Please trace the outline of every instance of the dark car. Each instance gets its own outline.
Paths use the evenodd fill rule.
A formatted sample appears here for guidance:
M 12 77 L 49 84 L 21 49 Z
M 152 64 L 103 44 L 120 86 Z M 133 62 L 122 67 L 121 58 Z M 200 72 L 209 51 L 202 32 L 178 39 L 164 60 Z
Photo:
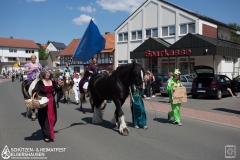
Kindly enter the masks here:
M 224 75 L 218 74 L 214 74 L 214 70 L 212 67 L 206 66 L 200 65 L 202 66 L 195 66 L 194 69 L 195 73 L 196 71 L 197 76 L 194 80 L 192 84 L 191 95 L 192 93 L 192 98 L 196 98 L 200 95 L 210 96 L 214 96 L 217 99 L 221 99 L 223 95 L 230 95 L 229 91 L 226 89 L 228 88 L 232 89 L 233 93 L 238 92 L 239 92 L 239 86 L 236 86 L 240 84 L 238 84 L 234 81 L 233 81 L 228 77 Z
M 162 74 L 158 73 L 153 73 L 153 74 L 155 78 L 155 91 L 159 91 L 160 87 L 160 84 L 162 80 L 164 77 Z

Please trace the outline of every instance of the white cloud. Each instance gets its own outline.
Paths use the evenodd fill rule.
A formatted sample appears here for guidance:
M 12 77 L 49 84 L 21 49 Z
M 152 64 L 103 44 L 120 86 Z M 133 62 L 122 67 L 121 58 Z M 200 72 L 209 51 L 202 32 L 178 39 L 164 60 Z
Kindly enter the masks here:
M 43 2 L 47 0 L 45 0 L 25 0 L 28 2 Z
M 91 8 L 93 7 L 91 6 L 82 7 L 84 6 L 77 8 L 81 11 L 91 13 L 91 12 L 95 12 L 97 10 L 95 8 Z
M 83 14 L 78 17 L 72 20 L 72 22 L 76 24 L 77 25 L 82 25 L 86 23 L 86 24 L 89 23 L 92 17 L 91 17 L 87 15 Z M 93 17 L 93 21 L 96 23 L 94 20 L 94 19 Z
M 71 10 L 73 10 L 73 7 L 66 6 L 66 9 Z
M 147 0 L 120 0 L 122 1 L 116 0 L 96 0 L 96 3 L 100 6 L 105 10 L 109 10 L 111 12 L 121 11 L 128 12 L 131 14 L 132 13 L 146 1 Z

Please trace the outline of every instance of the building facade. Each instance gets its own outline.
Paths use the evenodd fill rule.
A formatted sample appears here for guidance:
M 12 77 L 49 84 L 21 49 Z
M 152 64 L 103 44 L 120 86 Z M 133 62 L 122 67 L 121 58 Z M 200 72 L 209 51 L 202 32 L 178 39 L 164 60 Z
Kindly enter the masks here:
M 37 59 L 36 61 L 39 62 L 39 55 L 38 50 L 39 48 L 37 44 L 32 40 L 28 40 L 9 38 L 0 38 L 0 58 L 1 62 L 0 66 L 1 72 L 2 74 L 2 70 L 6 70 L 10 71 L 10 70 L 23 68 L 23 65 L 31 60 L 30 59 L 30 58 L 32 54 L 36 55 Z M 20 68 L 18 67 L 14 67 L 12 64 L 16 63 L 18 60 L 20 63 Z
M 66 45 L 65 44 L 60 42 L 48 41 L 46 48 L 46 53 L 49 53 L 51 51 L 63 51 L 66 47 Z
M 191 12 L 180 7 L 163 0 L 147 0 L 115 30 L 115 40 L 116 52 L 115 50 L 116 57 L 115 61 L 116 67 L 122 64 L 129 63 L 131 62 L 131 56 L 129 54 L 150 38 L 156 38 L 171 44 L 161 49 L 166 49 L 178 41 L 189 33 L 202 35 L 208 37 L 225 41 L 229 41 L 230 39 L 231 32 L 236 32 L 238 31 L 223 23 L 217 21 L 208 17 L 197 14 L 198 13 Z M 196 65 L 206 65 L 214 67 L 216 73 L 226 74 L 230 77 L 236 76 L 240 72 L 239 67 L 239 60 L 240 52 L 239 55 L 232 56 L 218 55 L 218 53 L 211 53 L 216 56 L 209 55 L 197 56 L 190 56 L 158 57 L 149 59 L 145 56 L 143 57 L 139 57 L 138 61 L 143 64 L 144 68 L 152 70 L 154 72 L 165 74 L 169 71 L 172 71 L 178 67 L 183 74 L 190 74 L 194 73 L 193 68 Z M 240 47 L 236 43 L 236 48 Z
M 114 64 L 115 42 L 115 35 L 108 32 L 106 32 L 103 36 L 106 40 L 105 49 L 101 51 L 102 52 L 93 56 L 97 58 L 97 62 L 100 70 L 107 70 L 111 72 L 114 68 Z M 83 73 L 85 69 L 91 61 L 90 59 L 88 62 L 82 62 L 74 58 L 72 62 L 71 59 L 77 48 L 79 44 L 81 39 L 73 39 L 67 47 L 59 54 L 60 58 L 60 70 L 63 71 L 66 62 L 69 63 L 70 63 L 70 67 L 72 71 L 80 73 Z

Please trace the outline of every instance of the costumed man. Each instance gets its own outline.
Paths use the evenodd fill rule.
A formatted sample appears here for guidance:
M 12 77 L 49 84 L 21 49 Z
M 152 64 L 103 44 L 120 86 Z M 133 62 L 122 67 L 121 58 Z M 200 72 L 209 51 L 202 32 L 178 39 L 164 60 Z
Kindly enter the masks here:
M 79 102 L 80 93 L 79 90 L 79 85 L 81 78 L 79 74 L 80 73 L 76 73 L 76 78 L 73 79 L 74 85 L 73 84 L 73 89 L 75 96 L 76 103 L 78 106 Z
M 85 92 L 83 87 L 86 81 L 88 81 L 88 78 L 94 74 L 98 72 L 98 66 L 96 57 L 93 57 L 92 59 L 92 63 L 89 64 L 85 71 L 84 75 L 81 80 L 79 84 L 79 88 L 81 95 L 81 103 L 85 103 L 83 101 L 83 96 L 85 96 Z M 82 110 L 81 106 L 80 109 Z
M 174 87 L 181 87 L 182 85 L 180 81 L 180 74 L 181 74 L 179 70 L 180 69 L 175 69 L 173 76 L 173 77 L 168 83 L 167 90 L 169 94 L 170 100 L 172 111 L 168 112 L 168 119 L 170 122 L 171 117 L 174 117 L 174 121 L 173 123 L 179 126 L 182 126 L 182 123 L 180 121 L 180 111 L 181 103 L 175 104 L 173 104 L 172 95 L 172 91 Z

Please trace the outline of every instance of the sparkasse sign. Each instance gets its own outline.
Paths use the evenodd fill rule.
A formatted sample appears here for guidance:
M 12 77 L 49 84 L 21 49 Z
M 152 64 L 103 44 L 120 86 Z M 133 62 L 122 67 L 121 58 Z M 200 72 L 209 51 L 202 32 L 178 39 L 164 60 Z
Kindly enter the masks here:
M 191 49 L 188 49 L 184 50 L 186 49 L 176 50 L 169 50 L 165 49 L 161 51 L 156 51 L 146 50 L 146 57 L 167 57 L 182 56 L 189 56 L 191 53 Z

